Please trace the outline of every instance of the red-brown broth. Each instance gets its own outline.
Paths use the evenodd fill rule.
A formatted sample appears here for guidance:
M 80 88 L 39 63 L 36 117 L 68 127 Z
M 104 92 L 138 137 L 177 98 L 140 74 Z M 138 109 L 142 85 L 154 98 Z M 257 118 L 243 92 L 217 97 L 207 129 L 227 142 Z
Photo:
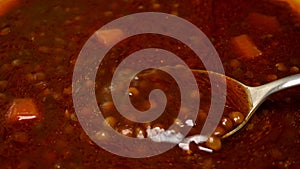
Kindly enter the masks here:
M 112 154 L 99 147 L 90 140 L 81 127 L 74 112 L 70 90 L 74 64 L 81 48 L 91 34 L 105 24 L 112 20 L 131 13 L 147 11 L 157 11 L 175 14 L 188 20 L 199 27 L 210 39 L 219 53 L 227 75 L 239 80 L 245 84 L 254 86 L 299 72 L 300 62 L 299 52 L 300 22 L 299 16 L 291 10 L 287 4 L 281 2 L 266 0 L 243 1 L 239 0 L 191 1 L 187 2 L 175 1 L 92 1 L 55 1 L 21 0 L 20 5 L 5 15 L 0 17 L 0 31 L 9 32 L 0 34 L 0 82 L 0 138 L 0 165 L 4 168 L 142 168 L 296 168 L 300 165 L 299 153 L 300 131 L 300 107 L 299 102 L 300 98 L 299 87 L 280 92 L 274 95 L 264 103 L 250 121 L 248 125 L 235 135 L 224 140 L 221 151 L 210 153 L 198 151 L 189 154 L 176 147 L 158 156 L 141 159 L 129 159 Z M 145 37 L 138 37 L 143 43 L 133 42 L 126 45 L 130 50 L 121 50 L 125 48 L 120 45 L 119 49 L 125 53 L 117 53 L 116 58 L 126 56 L 126 52 L 133 51 L 144 47 L 147 43 L 153 46 L 162 46 L 180 56 L 192 69 L 201 69 L 201 63 L 188 48 L 180 43 L 159 36 Z M 12 123 L 7 119 L 7 112 L 15 98 L 33 98 L 41 114 L 41 119 Z M 240 57 L 240 53 L 234 51 L 231 44 L 231 38 L 244 34 L 251 37 L 257 48 L 262 51 L 262 55 L 252 59 Z M 258 13 L 269 16 L 275 16 L 280 25 L 280 31 L 272 31 L 253 25 L 254 21 L 248 18 L 254 13 Z

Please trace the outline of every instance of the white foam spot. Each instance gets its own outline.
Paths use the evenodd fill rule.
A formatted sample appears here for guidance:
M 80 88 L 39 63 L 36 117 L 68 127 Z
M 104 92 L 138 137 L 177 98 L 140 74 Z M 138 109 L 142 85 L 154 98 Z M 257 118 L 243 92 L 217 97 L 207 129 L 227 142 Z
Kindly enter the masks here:
M 181 142 L 184 137 L 181 133 L 177 132 L 177 133 L 173 130 L 165 130 L 158 127 L 152 128 L 151 130 L 151 127 L 148 127 L 146 131 L 147 133 L 147 137 L 151 139 L 153 141 L 158 142 L 162 142 L 175 143 L 177 144 Z
M 185 124 L 188 126 L 192 127 L 196 124 L 192 121 L 194 120 L 189 119 L 185 121 Z

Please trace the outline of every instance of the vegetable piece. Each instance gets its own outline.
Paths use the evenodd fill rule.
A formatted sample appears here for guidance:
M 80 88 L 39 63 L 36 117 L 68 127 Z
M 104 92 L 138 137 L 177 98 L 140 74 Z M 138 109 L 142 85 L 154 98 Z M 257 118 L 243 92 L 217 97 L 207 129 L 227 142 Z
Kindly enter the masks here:
M 300 1 L 298 0 L 279 0 L 277 1 L 282 1 L 287 3 L 296 13 L 297 11 L 297 15 L 298 13 L 300 17 Z
M 0 0 L 0 16 L 4 16 L 4 15 L 15 7 L 19 4 L 18 0 Z
M 7 117 L 10 122 L 14 122 L 26 120 L 39 119 L 41 116 L 40 112 L 38 110 L 36 105 L 33 100 L 34 99 L 28 98 L 17 98 L 19 99 L 14 99 L 12 104 L 7 113 Z
M 261 55 L 262 55 L 262 53 L 256 46 L 252 41 L 248 35 L 244 34 L 243 35 L 237 36 L 232 38 L 231 40 L 233 47 L 233 48 L 241 57 L 251 59 L 255 58 Z
M 100 43 L 105 45 L 108 46 L 114 45 L 116 43 L 121 40 L 124 35 L 123 31 L 119 29 L 109 29 L 107 30 L 100 30 L 96 32 L 96 37 L 97 35 L 98 40 Z
M 281 30 L 280 24 L 275 16 L 271 16 L 265 15 L 259 13 L 253 12 L 255 13 L 250 13 L 247 19 L 248 23 L 250 26 L 250 28 L 254 28 L 257 30 L 259 30 L 265 33 L 271 33 L 280 32 Z

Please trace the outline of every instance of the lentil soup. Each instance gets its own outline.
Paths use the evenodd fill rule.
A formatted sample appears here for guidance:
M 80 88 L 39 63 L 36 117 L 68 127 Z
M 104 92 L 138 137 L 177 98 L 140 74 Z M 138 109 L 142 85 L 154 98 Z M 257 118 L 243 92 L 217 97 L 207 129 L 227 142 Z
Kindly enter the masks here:
M 18 168 L 23 169 L 38 168 L 181 168 L 289 168 L 295 169 L 300 167 L 300 88 L 296 87 L 274 94 L 259 108 L 246 127 L 236 134 L 223 140 L 221 145 L 219 137 L 239 123 L 247 111 L 247 99 L 243 100 L 243 93 L 227 95 L 225 113 L 214 133 L 204 146 L 217 150 L 212 153 L 201 151 L 193 143 L 189 151 L 184 151 L 177 146 L 162 154 L 150 158 L 132 159 L 118 156 L 108 152 L 96 145 L 86 134 L 78 121 L 72 102 L 72 75 L 77 56 L 87 39 L 103 25 L 113 20 L 132 13 L 151 11 L 168 13 L 184 18 L 199 27 L 211 41 L 218 52 L 227 76 L 234 78 L 249 86 L 257 86 L 290 75 L 299 73 L 300 63 L 299 49 L 300 35 L 300 8 L 294 0 L 254 0 L 250 1 L 234 0 L 197 0 L 193 1 L 149 0 L 142 1 L 132 0 L 113 0 L 109 1 L 83 0 L 48 1 L 28 0 L 0 0 L 0 162 L 2 169 Z M 147 125 L 167 128 L 172 122 L 180 122 L 181 119 L 174 119 L 179 108 L 177 97 L 181 94 L 173 78 L 161 71 L 151 69 L 141 72 L 137 81 L 132 81 L 129 91 L 133 105 L 140 110 L 149 109 L 148 94 L 153 89 L 158 88 L 167 93 L 168 101 L 166 111 L 174 113 L 165 115 L 150 124 L 137 124 L 120 116 L 115 109 L 109 93 L 110 80 L 116 66 L 127 56 L 133 52 L 141 49 L 155 47 L 171 51 L 182 59 L 192 69 L 205 69 L 202 63 L 189 47 L 174 39 L 154 34 L 147 34 L 127 38 L 112 48 L 101 63 L 103 69 L 97 71 L 97 79 L 107 79 L 107 81 L 96 80 L 96 94 L 99 105 L 109 125 L 122 134 L 132 137 L 145 137 Z M 205 100 L 201 103 L 197 121 L 199 128 L 191 128 L 190 136 L 200 129 L 210 104 Z M 209 91 L 200 91 L 209 96 Z M 235 96 L 240 103 L 233 102 Z M 91 85 L 88 80 L 85 85 Z

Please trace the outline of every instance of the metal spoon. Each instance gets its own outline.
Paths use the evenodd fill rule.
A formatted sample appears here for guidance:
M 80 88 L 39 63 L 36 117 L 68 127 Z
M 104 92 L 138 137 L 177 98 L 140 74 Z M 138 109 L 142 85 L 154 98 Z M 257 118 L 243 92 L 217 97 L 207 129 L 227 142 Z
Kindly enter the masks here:
M 223 139 L 232 135 L 238 131 L 246 125 L 249 120 L 261 104 L 265 101 L 267 97 L 276 92 L 295 86 L 300 85 L 300 74 L 297 74 L 293 75 L 280 79 L 274 81 L 260 86 L 255 87 L 251 87 L 244 84 L 236 80 L 224 75 L 212 72 L 209 73 L 213 73 L 215 77 L 220 76 L 218 77 L 222 78 L 226 77 L 227 85 L 229 81 L 232 84 L 228 87 L 230 88 L 233 83 L 233 86 L 238 86 L 242 88 L 239 90 L 244 90 L 246 95 L 247 95 L 248 99 L 249 110 L 244 120 L 244 121 L 234 128 L 229 132 L 225 134 L 221 137 Z M 195 135 L 184 138 L 179 144 L 179 148 L 180 147 L 185 150 L 189 150 L 189 145 L 191 142 L 195 142 L 196 144 L 206 142 L 207 138 L 207 136 L 198 135 Z M 213 150 L 205 147 L 199 146 L 198 148 L 203 151 L 212 152 Z M 203 73 L 208 71 L 201 70 L 197 70 L 193 69 L 191 70 L 195 73 Z
M 274 81 L 260 86 L 255 87 L 251 87 L 244 84 L 234 79 L 224 75 L 216 73 L 213 74 L 218 75 L 226 78 L 226 80 L 234 83 L 238 86 L 240 86 L 246 91 L 244 92 L 248 94 L 249 103 L 250 108 L 248 113 L 243 122 L 237 126 L 229 132 L 222 136 L 222 138 L 225 138 L 231 136 L 245 126 L 249 120 L 255 112 L 260 105 L 264 102 L 267 97 L 274 93 L 282 90 L 285 89 L 299 85 L 300 85 L 300 74 L 297 74 L 293 75 L 280 79 Z M 202 73 L 206 71 L 202 70 L 197 70 L 193 69 L 192 71 L 198 73 Z
M 248 94 L 249 100 L 252 105 L 252 107 L 242 123 L 229 132 L 222 136 L 222 138 L 225 138 L 231 136 L 245 126 L 249 120 L 256 111 L 259 106 L 265 101 L 267 97 L 276 92 L 292 87 L 299 85 L 300 85 L 300 74 L 296 74 L 280 79 L 276 80 L 260 86 L 254 87 L 247 86 L 238 81 L 231 78 L 229 78 L 244 87 Z

